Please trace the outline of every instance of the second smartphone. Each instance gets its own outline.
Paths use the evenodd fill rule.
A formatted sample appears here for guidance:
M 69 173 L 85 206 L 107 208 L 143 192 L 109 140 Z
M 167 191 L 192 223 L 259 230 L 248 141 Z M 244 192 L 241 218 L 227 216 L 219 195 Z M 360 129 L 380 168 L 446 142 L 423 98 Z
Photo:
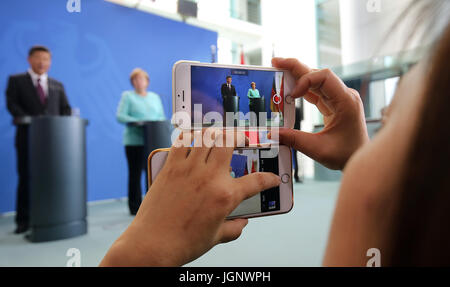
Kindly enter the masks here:
M 264 216 L 287 213 L 293 208 L 293 185 L 291 176 L 292 172 L 291 149 L 286 146 L 280 146 L 275 149 L 269 149 L 259 148 L 255 149 L 251 148 L 241 148 L 235 150 L 231 162 L 230 175 L 235 178 L 241 177 L 256 172 L 271 172 L 281 177 L 281 183 L 279 186 L 263 191 L 252 197 L 243 201 L 227 218 L 247 218 Z M 149 186 L 154 182 L 165 163 L 170 149 L 158 149 L 151 153 L 148 160 L 148 172 Z M 266 156 L 271 153 L 271 156 Z

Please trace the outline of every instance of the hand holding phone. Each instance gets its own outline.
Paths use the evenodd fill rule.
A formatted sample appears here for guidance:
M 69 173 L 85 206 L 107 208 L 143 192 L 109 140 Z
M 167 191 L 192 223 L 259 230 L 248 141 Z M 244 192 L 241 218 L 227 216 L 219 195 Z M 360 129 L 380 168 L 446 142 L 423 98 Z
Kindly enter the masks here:
M 278 175 L 281 179 L 281 185 L 267 190 L 263 190 L 259 193 L 241 202 L 231 213 L 227 215 L 227 218 L 245 218 L 256 217 L 280 214 L 289 212 L 293 206 L 293 189 L 291 175 L 292 168 L 291 157 L 291 152 L 289 148 L 285 146 L 265 148 L 239 148 L 233 151 L 228 171 L 229 177 L 237 179 L 253 174 L 261 172 L 270 172 Z M 164 168 L 169 154 L 169 149 L 160 149 L 152 152 L 148 160 L 148 172 L 149 186 L 151 186 L 155 181 Z M 204 180 L 209 180 L 205 177 Z
M 167 266 L 182 265 L 195 259 L 219 243 L 227 242 L 238 238 L 247 223 L 247 219 L 224 220 L 244 199 L 249 198 L 262 191 L 278 186 L 281 178 L 270 172 L 258 172 L 239 178 L 233 178 L 230 174 L 230 165 L 233 155 L 234 147 L 225 147 L 207 146 L 190 148 L 174 146 L 170 150 L 167 155 L 167 159 L 157 178 L 153 183 L 144 199 L 134 220 L 120 238 L 115 242 L 106 256 L 102 265 L 148 266 L 162 265 Z
M 330 69 L 316 70 L 311 69 L 296 59 L 273 58 L 272 62 L 274 66 L 283 69 L 289 70 L 294 77 L 296 84 L 292 94 L 294 98 L 303 97 L 307 101 L 316 106 L 324 117 L 325 128 L 319 133 L 311 133 L 289 129 L 279 129 L 279 139 L 282 144 L 288 145 L 331 169 L 343 169 L 349 159 L 356 150 L 369 141 L 362 100 L 357 90 L 348 88 Z

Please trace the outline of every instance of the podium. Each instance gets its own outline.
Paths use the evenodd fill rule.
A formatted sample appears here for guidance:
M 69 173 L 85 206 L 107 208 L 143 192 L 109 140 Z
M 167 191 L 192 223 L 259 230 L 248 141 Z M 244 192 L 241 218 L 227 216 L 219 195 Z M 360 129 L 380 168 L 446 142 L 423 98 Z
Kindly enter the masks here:
M 264 97 L 260 97 L 262 98 L 249 98 L 249 108 L 250 112 L 254 112 L 256 115 L 256 125 L 259 126 L 260 126 L 259 117 L 260 113 L 265 112 L 266 112 L 265 105 L 265 101 Z M 265 119 L 268 117 L 267 116 L 263 118 Z M 264 125 L 265 125 L 265 123 L 261 123 Z M 253 121 L 252 118 L 251 121 Z M 254 124 L 252 123 L 251 123 L 252 125 Z
M 238 96 L 222 96 L 223 100 L 224 118 L 224 126 L 227 126 L 227 117 L 226 113 L 229 112 L 238 113 L 239 111 L 239 101 L 240 97 Z M 235 119 L 234 122 L 234 126 L 238 126 L 238 120 Z
M 150 153 L 154 150 L 160 148 L 167 148 L 171 147 L 171 134 L 173 130 L 172 124 L 171 124 L 170 120 L 166 120 L 162 121 L 143 121 L 145 154 L 147 158 Z
M 144 129 L 143 130 L 144 142 L 144 160 L 143 158 L 144 167 L 146 170 L 146 190 L 148 191 L 149 186 L 148 183 L 148 177 L 147 162 L 149 154 L 154 150 L 160 148 L 170 148 L 172 144 L 171 143 L 171 136 L 173 129 L 172 125 L 170 120 L 164 120 L 162 121 L 147 121 L 131 122 L 127 124 L 127 125 Z
M 128 123 L 128 125 L 141 128 L 143 129 L 144 143 L 145 158 L 147 159 L 149 154 L 154 150 L 160 148 L 167 148 L 171 147 L 171 136 L 173 129 L 173 127 L 170 120 L 164 120 L 162 121 L 148 121 L 132 122 Z M 145 163 L 147 162 L 145 159 Z
M 28 142 L 29 146 L 30 196 L 30 220 L 31 234 L 29 238 L 30 242 L 42 242 L 74 237 L 87 233 L 87 223 L 86 218 L 87 214 L 86 151 L 86 142 L 85 127 L 88 121 L 77 117 L 63 116 L 43 116 L 32 118 L 29 124 Z

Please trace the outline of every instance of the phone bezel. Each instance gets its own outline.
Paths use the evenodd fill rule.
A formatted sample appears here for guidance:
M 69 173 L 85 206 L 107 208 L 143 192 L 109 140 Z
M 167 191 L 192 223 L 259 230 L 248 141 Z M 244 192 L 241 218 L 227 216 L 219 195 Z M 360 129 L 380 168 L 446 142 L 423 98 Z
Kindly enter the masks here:
M 270 67 L 265 67 L 245 65 L 229 65 L 205 63 L 190 61 L 186 61 L 182 60 L 175 63 L 172 70 L 172 96 L 173 102 L 172 108 L 174 117 L 172 122 L 174 126 L 183 129 L 192 129 L 191 96 L 191 66 L 215 67 L 219 68 L 236 69 L 258 70 L 265 71 L 280 71 L 284 72 L 284 110 L 283 115 L 284 119 L 283 126 L 277 128 L 293 128 L 295 121 L 295 100 L 291 95 L 295 87 L 295 80 L 289 71 Z M 178 112 L 185 112 L 187 116 L 183 119 Z M 253 126 L 248 127 L 242 127 L 242 129 L 249 128 L 258 128 Z M 185 123 L 187 118 L 189 118 L 188 123 Z
M 292 154 L 290 148 L 282 145 L 283 146 L 279 146 L 279 154 L 278 158 L 279 168 L 279 176 L 282 177 L 285 175 L 288 175 L 288 182 L 281 182 L 279 187 L 280 197 L 280 210 L 250 214 L 228 217 L 228 219 L 239 218 L 252 218 L 273 215 L 288 213 L 293 207 L 294 202 L 293 195 L 292 167 Z M 147 165 L 148 163 L 148 184 L 150 188 L 152 183 L 152 178 L 155 173 L 151 167 L 157 165 L 162 167 L 164 165 L 160 162 L 156 162 L 152 163 L 154 159 L 161 161 L 160 157 L 155 155 L 159 153 L 166 153 L 167 155 L 162 158 L 167 159 L 167 156 L 170 150 L 170 148 L 164 148 L 155 150 L 149 155 Z M 243 149 L 249 149 L 248 147 Z

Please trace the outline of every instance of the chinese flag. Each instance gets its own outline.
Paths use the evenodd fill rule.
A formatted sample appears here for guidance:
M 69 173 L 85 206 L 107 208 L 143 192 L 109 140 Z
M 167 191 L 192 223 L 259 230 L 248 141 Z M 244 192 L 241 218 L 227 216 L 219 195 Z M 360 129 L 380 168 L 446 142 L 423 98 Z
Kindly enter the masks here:
M 281 81 L 279 94 L 276 93 L 276 84 L 275 82 L 276 78 L 274 77 L 271 95 L 271 103 L 270 107 L 272 112 L 282 112 L 283 110 L 283 100 L 282 96 L 284 93 L 284 76 L 283 74 Z
M 270 108 L 272 112 L 278 112 L 277 107 L 278 106 L 274 103 L 277 102 L 278 98 L 276 98 L 276 91 L 275 76 L 273 79 L 273 83 L 272 87 L 271 96 Z
M 260 143 L 259 134 L 257 130 L 255 131 L 251 131 L 247 130 L 244 132 L 246 136 L 249 140 L 249 144 L 252 145 L 258 144 Z
M 241 65 L 245 65 L 245 58 L 244 54 L 243 47 L 241 47 L 240 62 Z
M 284 75 L 283 75 L 281 80 L 280 91 L 280 95 L 278 95 L 280 98 L 280 103 L 278 104 L 279 108 L 280 113 L 281 112 L 283 111 L 284 101 L 282 95 L 284 95 Z
M 253 160 L 252 159 L 252 164 L 251 173 L 255 173 L 256 171 L 256 167 L 257 161 Z

